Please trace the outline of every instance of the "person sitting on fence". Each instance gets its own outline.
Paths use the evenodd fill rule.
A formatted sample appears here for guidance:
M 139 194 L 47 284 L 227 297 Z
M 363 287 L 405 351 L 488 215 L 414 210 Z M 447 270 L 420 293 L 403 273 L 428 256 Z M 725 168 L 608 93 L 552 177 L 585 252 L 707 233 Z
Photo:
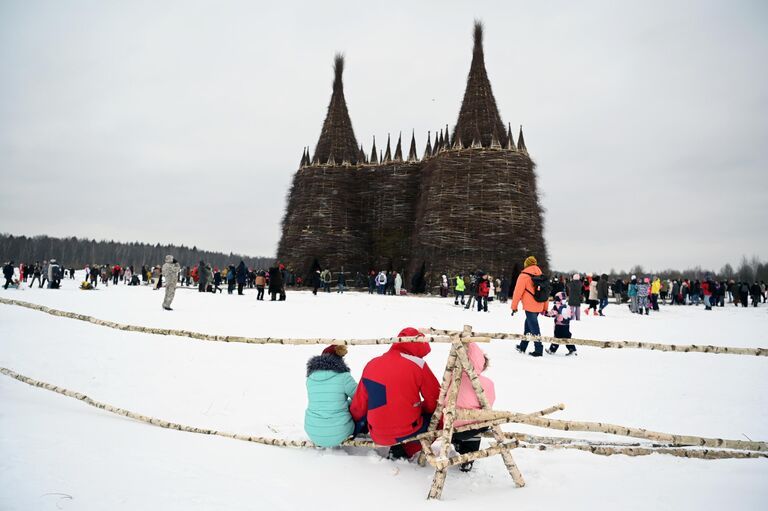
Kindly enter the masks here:
M 469 343 L 467 347 L 468 357 L 474 368 L 483 389 L 488 405 L 492 407 L 495 400 L 495 389 L 493 381 L 481 374 L 487 369 L 489 362 L 488 357 L 476 343 Z M 451 441 L 457 453 L 462 454 L 479 451 L 481 441 L 480 434 L 490 429 L 486 428 L 471 429 L 453 434 Z M 468 375 L 464 371 L 462 375 L 456 402 L 456 409 L 478 410 L 482 408 Z M 460 465 L 460 471 L 467 472 L 471 470 L 474 462 L 469 461 Z M 476 421 L 456 420 L 453 428 L 469 425 Z M 444 405 L 446 406 L 451 386 L 449 386 Z
M 553 308 L 544 315 L 555 318 L 554 337 L 560 339 L 569 339 L 573 336 L 570 331 L 570 323 L 572 310 L 568 305 L 566 301 L 566 297 L 563 292 L 559 292 L 554 296 Z M 566 356 L 576 355 L 576 346 L 568 343 L 566 346 L 568 352 Z M 555 354 L 560 344 L 552 343 L 546 352 L 551 355 Z
M 423 358 L 432 350 L 427 342 L 404 342 L 393 344 L 386 353 L 371 360 L 365 367 L 350 407 L 351 416 L 356 422 L 366 418 L 372 440 L 379 445 L 390 446 L 390 459 L 409 458 L 421 450 L 420 442 L 416 441 L 401 443 L 416 435 L 425 432 L 436 407 L 440 391 L 440 385 L 429 367 Z M 415 328 L 404 328 L 397 337 L 424 337 Z
M 305 414 L 304 428 L 311 441 L 321 447 L 335 447 L 355 433 L 355 424 L 349 410 L 350 401 L 355 392 L 357 384 L 351 375 L 350 370 L 343 358 L 347 352 L 346 345 L 332 345 L 325 348 L 321 355 L 312 357 L 307 363 L 307 378 L 306 383 L 308 399 L 308 404 Z

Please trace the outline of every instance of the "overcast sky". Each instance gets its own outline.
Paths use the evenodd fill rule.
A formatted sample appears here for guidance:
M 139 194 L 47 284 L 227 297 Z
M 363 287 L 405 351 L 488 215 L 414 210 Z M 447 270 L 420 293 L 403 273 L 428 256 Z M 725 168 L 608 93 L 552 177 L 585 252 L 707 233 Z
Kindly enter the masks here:
M 600 271 L 640 264 L 647 268 L 685 267 L 699 264 L 716 269 L 745 255 L 768 256 L 768 1 L 523 2 L 353 2 L 155 1 L 0 0 L 0 232 L 170 243 L 258 255 L 274 255 L 289 186 L 305 145 L 315 147 L 331 92 L 333 54 L 346 53 L 345 92 L 356 136 L 369 151 L 373 134 L 380 141 L 415 129 L 420 156 L 428 131 L 456 122 L 471 57 L 473 18 L 484 20 L 486 65 L 503 121 L 524 125 L 527 147 L 536 162 L 545 213 L 547 243 L 554 268 Z

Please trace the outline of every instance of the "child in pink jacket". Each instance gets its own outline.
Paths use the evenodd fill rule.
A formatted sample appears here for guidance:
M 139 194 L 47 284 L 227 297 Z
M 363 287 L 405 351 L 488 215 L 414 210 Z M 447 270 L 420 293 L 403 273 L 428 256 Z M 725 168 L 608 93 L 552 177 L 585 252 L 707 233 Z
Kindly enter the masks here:
M 482 374 L 488 366 L 489 361 L 486 355 L 476 343 L 468 343 L 467 349 L 470 362 L 473 366 L 480 382 L 489 405 L 492 407 L 495 400 L 495 389 L 493 381 Z M 453 434 L 451 441 L 458 453 L 462 454 L 479 451 L 481 441 L 480 434 L 489 430 L 487 428 L 473 429 Z M 463 373 L 461 379 L 456 405 L 457 409 L 477 410 L 482 409 L 467 373 Z M 460 471 L 467 472 L 472 469 L 473 461 L 461 464 Z M 458 428 L 475 422 L 456 420 L 453 427 Z M 447 402 L 448 392 L 445 397 Z

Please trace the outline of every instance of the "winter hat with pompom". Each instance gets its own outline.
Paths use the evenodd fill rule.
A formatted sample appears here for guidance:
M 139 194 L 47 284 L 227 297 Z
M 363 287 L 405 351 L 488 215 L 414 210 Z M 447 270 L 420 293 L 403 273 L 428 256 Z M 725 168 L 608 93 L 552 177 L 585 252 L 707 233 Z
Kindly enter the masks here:
M 579 273 L 577 273 L 573 275 L 573 280 L 577 280 L 581 279 L 581 277 Z
M 525 259 L 524 263 L 524 267 L 532 266 L 533 265 L 537 265 L 537 259 L 533 256 L 529 256 Z
M 398 335 L 398 337 L 424 337 L 424 334 L 420 332 L 416 329 L 412 327 L 408 327 L 403 329 L 402 329 Z
M 644 283 L 650 283 L 650 279 L 647 277 L 644 278 Z
M 323 350 L 322 355 L 335 355 L 340 357 L 344 357 L 347 353 L 348 349 L 346 345 L 330 345 Z

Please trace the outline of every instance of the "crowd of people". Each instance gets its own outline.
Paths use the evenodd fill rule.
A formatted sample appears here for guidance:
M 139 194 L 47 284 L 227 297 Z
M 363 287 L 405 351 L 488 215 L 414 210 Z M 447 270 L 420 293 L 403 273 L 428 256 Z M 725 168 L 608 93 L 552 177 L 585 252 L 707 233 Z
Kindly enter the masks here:
M 66 273 L 69 273 L 70 278 L 74 279 L 75 270 L 71 268 L 67 270 L 53 258 L 42 262 L 37 261 L 32 265 L 21 263 L 16 266 L 13 260 L 6 262 L 3 266 L 3 274 L 5 281 L 3 288 L 18 288 L 23 284 L 28 284 L 31 288 L 37 282 L 39 288 L 47 288 L 56 289 L 60 287 L 62 281 L 65 277 Z M 18 268 L 18 276 L 15 274 Z

